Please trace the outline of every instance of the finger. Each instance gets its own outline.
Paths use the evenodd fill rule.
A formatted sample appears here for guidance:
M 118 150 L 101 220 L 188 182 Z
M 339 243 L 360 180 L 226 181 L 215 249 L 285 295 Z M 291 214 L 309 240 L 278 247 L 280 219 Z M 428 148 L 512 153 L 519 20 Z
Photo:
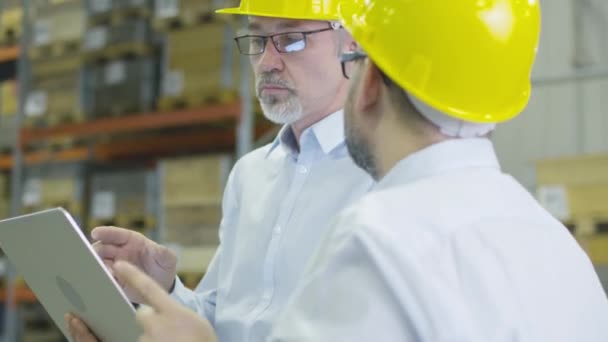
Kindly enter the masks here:
M 95 337 L 89 329 L 84 323 L 84 322 L 77 318 L 72 317 L 70 321 L 70 325 L 71 329 L 70 330 L 75 340 L 79 342 L 95 342 L 99 340 Z
M 92 230 L 91 236 L 95 241 L 99 241 L 105 244 L 123 245 L 127 243 L 134 233 L 134 232 L 122 228 L 114 227 L 98 227 Z
M 114 260 L 108 259 L 102 259 L 102 260 L 108 271 L 113 277 L 114 275 L 113 267 L 114 263 Z
M 141 305 L 139 309 L 137 310 L 136 315 L 136 319 L 140 326 L 143 328 L 144 334 L 153 333 L 150 329 L 157 325 L 154 322 L 156 316 L 156 312 L 152 307 L 145 305 Z
M 153 256 L 155 261 L 158 266 L 165 270 L 170 270 L 175 268 L 177 264 L 177 257 L 173 251 L 166 247 L 155 243 L 153 249 Z
M 95 247 L 95 250 L 98 255 L 103 259 L 114 259 L 118 258 L 120 255 L 125 253 L 121 253 L 122 249 L 120 246 L 109 244 L 101 243 Z
M 155 281 L 137 268 L 127 262 L 121 261 L 117 261 L 114 265 L 115 276 L 127 287 L 145 301 L 142 303 L 150 306 L 158 313 L 169 311 L 177 305 L 169 296 L 165 290 L 160 287 Z
M 96 253 L 98 253 L 98 249 L 100 245 L 101 245 L 103 244 L 99 241 L 95 241 L 97 242 L 93 242 L 91 245 L 93 249 Z
M 70 333 L 70 335 L 73 335 L 71 325 L 71 320 L 73 316 L 71 314 L 67 313 L 64 316 L 64 322 L 66 327 Z

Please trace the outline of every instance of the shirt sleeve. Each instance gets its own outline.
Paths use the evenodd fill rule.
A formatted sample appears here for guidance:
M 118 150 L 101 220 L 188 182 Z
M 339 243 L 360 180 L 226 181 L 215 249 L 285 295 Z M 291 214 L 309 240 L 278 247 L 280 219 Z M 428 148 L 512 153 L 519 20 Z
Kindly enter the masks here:
M 187 289 L 177 276 L 175 286 L 171 297 L 198 313 L 201 316 L 206 318 L 213 326 L 215 319 L 218 285 L 218 275 L 221 262 L 224 251 L 222 241 L 224 241 L 228 233 L 233 227 L 233 223 L 237 219 L 238 211 L 238 190 L 236 178 L 238 162 L 233 169 L 228 179 L 225 189 L 222 204 L 222 220 L 219 228 L 220 244 L 212 260 L 209 265 L 203 278 L 194 291 Z
M 375 236 L 372 228 L 347 218 L 337 222 L 333 234 L 318 251 L 301 285 L 273 330 L 271 341 L 398 341 L 402 342 L 415 341 L 451 342 L 460 341 L 483 341 L 476 334 L 465 305 L 459 302 L 459 296 L 453 296 L 449 288 L 443 288 L 441 280 L 428 272 L 428 263 L 420 263 L 417 257 L 408 252 L 394 248 L 395 242 L 389 237 Z

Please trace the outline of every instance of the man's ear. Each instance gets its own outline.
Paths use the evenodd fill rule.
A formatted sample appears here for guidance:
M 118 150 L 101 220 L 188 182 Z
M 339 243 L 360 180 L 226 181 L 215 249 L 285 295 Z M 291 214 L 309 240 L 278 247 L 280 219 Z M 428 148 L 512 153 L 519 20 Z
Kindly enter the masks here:
M 364 112 L 374 112 L 374 108 L 380 105 L 381 90 L 384 85 L 381 72 L 375 64 L 368 58 L 365 60 L 365 64 L 361 70 L 359 100 L 360 110 Z
M 354 52 L 358 50 L 359 48 L 359 46 L 354 39 L 350 33 L 347 32 L 345 33 L 346 37 L 346 51 L 349 52 Z

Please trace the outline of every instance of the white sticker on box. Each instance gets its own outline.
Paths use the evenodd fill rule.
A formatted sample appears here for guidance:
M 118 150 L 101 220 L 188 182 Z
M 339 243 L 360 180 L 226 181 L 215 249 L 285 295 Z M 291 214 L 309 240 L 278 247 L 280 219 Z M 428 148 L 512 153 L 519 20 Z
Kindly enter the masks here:
M 563 221 L 570 218 L 569 204 L 568 202 L 567 191 L 563 185 L 552 185 L 550 186 L 540 186 L 537 190 L 537 198 L 540 204 L 556 218 Z
M 126 79 L 126 63 L 122 61 L 115 61 L 105 66 L 105 81 L 106 85 L 113 85 L 121 83 Z
M 28 117 L 40 117 L 46 112 L 47 108 L 47 93 L 43 91 L 35 91 L 30 93 L 27 99 L 25 107 L 25 115 Z
M 24 185 L 24 190 L 22 198 L 22 204 L 27 207 L 28 206 L 35 206 L 40 204 L 42 199 L 42 183 L 40 179 L 28 179 Z
M 45 21 L 38 21 L 34 23 L 33 41 L 35 46 L 38 46 L 48 44 L 51 40 L 51 28 L 49 22 Z
M 2 277 L 6 275 L 7 269 L 7 258 L 5 257 L 0 257 L 0 277 Z
M 167 96 L 176 96 L 180 95 L 183 91 L 184 85 L 184 75 L 182 71 L 168 71 L 165 75 L 163 82 L 163 94 Z
M 108 191 L 98 192 L 93 195 L 92 206 L 92 215 L 94 219 L 108 219 L 113 218 L 116 214 L 116 208 L 115 193 Z
M 179 12 L 179 0 L 156 0 L 156 16 L 159 18 L 169 18 L 173 17 L 178 16 Z
M 103 27 L 97 27 L 99 28 L 94 28 L 90 30 L 86 33 L 85 42 L 85 50 L 96 50 L 104 47 L 107 43 L 108 36 L 108 32 L 107 28 Z
M 97 13 L 101 13 L 109 11 L 111 8 L 111 0 L 89 0 L 91 4 L 91 8 L 93 12 Z

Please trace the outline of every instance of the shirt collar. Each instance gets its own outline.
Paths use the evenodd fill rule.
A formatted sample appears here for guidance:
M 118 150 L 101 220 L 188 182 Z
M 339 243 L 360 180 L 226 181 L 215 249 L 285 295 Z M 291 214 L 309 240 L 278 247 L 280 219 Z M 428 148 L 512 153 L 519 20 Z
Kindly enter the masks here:
M 328 154 L 344 142 L 345 138 L 344 131 L 344 114 L 342 109 L 332 114 L 331 114 L 307 129 L 302 133 L 301 138 L 309 134 L 313 134 L 320 147 L 325 154 Z M 278 146 L 282 146 L 286 151 L 292 154 L 298 154 L 298 145 L 290 125 L 284 125 L 281 129 L 271 145 L 266 155 L 267 158 Z
M 402 184 L 410 183 L 425 178 L 451 172 L 455 170 L 473 168 L 488 168 L 501 169 L 498 161 L 491 141 L 486 138 L 474 138 L 472 139 L 453 139 L 432 145 L 409 156 L 402 160 L 395 166 L 388 173 L 377 185 L 375 189 L 380 190 Z

